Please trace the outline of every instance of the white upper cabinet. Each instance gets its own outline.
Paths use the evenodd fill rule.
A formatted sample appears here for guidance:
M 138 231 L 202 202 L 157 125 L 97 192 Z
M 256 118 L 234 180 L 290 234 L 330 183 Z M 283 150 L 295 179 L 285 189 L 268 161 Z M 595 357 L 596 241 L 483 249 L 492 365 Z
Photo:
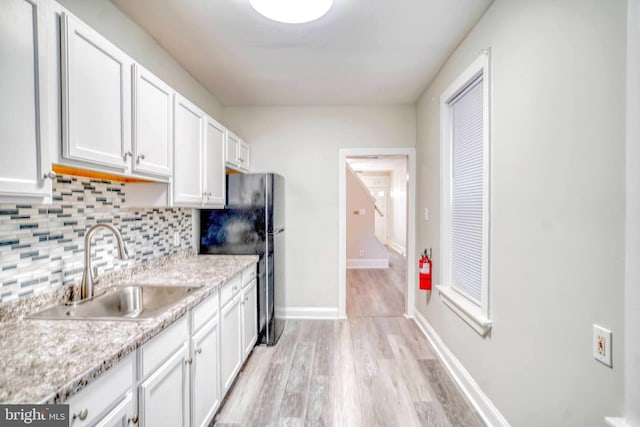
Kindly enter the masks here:
M 173 197 L 174 204 L 183 205 L 199 206 L 203 200 L 202 160 L 204 124 L 206 120 L 206 116 L 204 112 L 180 95 L 176 94 L 174 105 L 175 109 L 174 118 L 175 122 L 174 133 L 174 164 Z
M 125 172 L 129 170 L 131 151 L 131 76 L 132 60 L 125 54 L 89 27 L 70 15 L 62 13 L 62 53 L 63 157 L 117 169 Z
M 203 158 L 204 180 L 204 194 L 203 205 L 207 207 L 223 207 L 226 201 L 225 162 L 225 143 L 227 130 L 220 124 L 211 118 L 207 118 L 205 131 L 206 137 L 204 148 L 205 154 Z
M 248 144 L 244 140 L 240 140 L 238 148 L 238 167 L 241 171 L 248 172 L 250 167 L 250 149 Z
M 137 173 L 157 175 L 163 177 L 170 177 L 172 173 L 173 129 L 173 98 L 174 92 L 167 84 L 139 65 L 135 63 L 133 77 L 133 154 L 132 163 L 133 171 Z
M 249 145 L 232 132 L 228 130 L 226 146 L 226 166 L 232 169 L 243 172 L 248 172 L 249 168 L 249 164 L 250 152 Z
M 2 114 L 0 116 L 0 199 L 25 197 L 41 199 L 51 195 L 51 180 L 44 177 L 50 170 L 49 143 L 44 136 L 48 134 L 45 122 L 48 116 L 46 109 L 47 104 L 46 69 L 47 51 L 44 6 L 44 0 L 1 0 L 0 5 L 0 73 L 0 102 Z
M 240 142 L 239 137 L 229 130 L 227 134 L 226 149 L 226 163 L 228 167 L 236 168 L 239 166 L 238 161 L 238 153 Z

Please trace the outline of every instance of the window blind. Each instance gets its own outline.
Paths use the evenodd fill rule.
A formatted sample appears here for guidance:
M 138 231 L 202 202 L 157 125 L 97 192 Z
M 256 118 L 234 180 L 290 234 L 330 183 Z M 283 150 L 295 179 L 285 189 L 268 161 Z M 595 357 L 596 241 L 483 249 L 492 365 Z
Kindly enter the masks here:
M 483 239 L 483 133 L 483 80 L 481 75 L 449 103 L 452 110 L 451 184 L 451 192 L 450 196 L 451 210 L 451 278 L 453 287 L 481 306 L 482 284 Z

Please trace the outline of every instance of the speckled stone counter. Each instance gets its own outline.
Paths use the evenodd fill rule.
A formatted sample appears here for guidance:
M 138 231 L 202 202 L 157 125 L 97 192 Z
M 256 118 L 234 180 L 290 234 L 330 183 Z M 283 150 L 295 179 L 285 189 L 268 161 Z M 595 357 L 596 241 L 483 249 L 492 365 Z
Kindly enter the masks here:
M 34 320 L 17 318 L 0 322 L 0 403 L 60 403 L 80 390 L 116 363 L 145 343 L 181 317 L 230 279 L 258 260 L 258 256 L 248 256 L 202 255 L 204 256 L 177 257 L 167 262 L 117 275 L 102 285 L 102 288 L 131 284 L 162 285 L 203 286 L 190 295 L 155 318 L 143 321 L 137 320 L 98 321 L 74 320 Z M 45 307 L 30 305 L 30 311 L 37 311 Z

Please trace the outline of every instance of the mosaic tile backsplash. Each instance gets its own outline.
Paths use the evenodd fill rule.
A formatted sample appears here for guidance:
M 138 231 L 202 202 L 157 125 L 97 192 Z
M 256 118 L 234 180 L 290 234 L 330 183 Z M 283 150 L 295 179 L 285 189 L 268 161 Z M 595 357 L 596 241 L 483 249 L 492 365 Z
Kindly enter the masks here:
M 53 185 L 53 203 L 48 205 L 14 204 L 0 204 L 0 301 L 7 301 L 26 296 L 42 290 L 76 282 L 81 279 L 83 266 L 84 236 L 87 229 L 97 223 L 110 223 L 120 230 L 128 250 L 129 260 L 118 261 L 115 240 L 109 232 L 99 231 L 93 238 L 92 251 L 93 265 L 97 267 L 99 274 L 186 250 L 192 249 L 192 210 L 184 208 L 164 208 L 142 209 L 125 207 L 127 183 L 62 175 L 58 175 Z M 174 232 L 180 233 L 179 245 L 174 245 Z

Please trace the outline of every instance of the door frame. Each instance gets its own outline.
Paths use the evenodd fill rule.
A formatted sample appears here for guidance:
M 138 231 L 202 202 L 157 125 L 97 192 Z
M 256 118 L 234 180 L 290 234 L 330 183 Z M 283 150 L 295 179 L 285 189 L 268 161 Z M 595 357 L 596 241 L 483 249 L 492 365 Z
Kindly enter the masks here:
M 405 302 L 405 311 L 404 315 L 408 318 L 414 318 L 416 279 L 416 265 L 413 261 L 416 257 L 416 214 L 415 210 L 416 196 L 415 188 L 416 184 L 416 157 L 415 148 L 350 148 L 339 150 L 339 209 L 338 240 L 339 244 L 338 253 L 338 318 L 346 319 L 346 166 L 348 157 L 378 156 L 407 156 L 407 170 L 409 177 L 407 188 L 407 245 L 406 270 L 407 286 Z

